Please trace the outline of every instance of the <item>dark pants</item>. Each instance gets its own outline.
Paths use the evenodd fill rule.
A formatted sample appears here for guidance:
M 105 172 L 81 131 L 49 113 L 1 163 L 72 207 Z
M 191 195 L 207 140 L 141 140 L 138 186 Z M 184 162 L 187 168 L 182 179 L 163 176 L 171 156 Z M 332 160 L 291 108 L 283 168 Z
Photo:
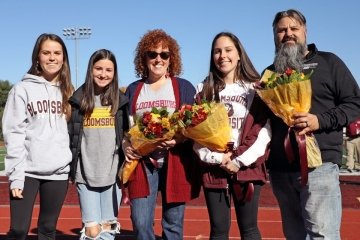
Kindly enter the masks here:
M 40 197 L 40 209 L 37 226 L 38 228 L 38 239 L 55 239 L 57 221 L 67 192 L 68 184 L 67 180 L 52 181 L 50 180 L 44 180 L 26 177 L 25 180 L 22 199 L 13 198 L 10 192 L 10 210 L 11 218 L 10 229 L 8 235 L 8 239 L 26 239 L 30 226 L 32 217 L 32 213 L 37 194 L 39 191 Z
M 214 189 L 204 188 L 204 192 L 209 215 L 211 228 L 210 237 L 211 240 L 225 240 L 229 239 L 229 233 L 231 222 L 231 208 L 230 197 L 225 189 Z M 247 202 L 239 202 L 234 199 L 234 203 L 236 214 L 238 227 L 240 231 L 241 239 L 250 240 L 261 240 L 261 235 L 257 224 L 258 206 L 258 202 L 260 194 L 261 185 L 257 184 L 254 184 L 254 192 L 251 201 Z

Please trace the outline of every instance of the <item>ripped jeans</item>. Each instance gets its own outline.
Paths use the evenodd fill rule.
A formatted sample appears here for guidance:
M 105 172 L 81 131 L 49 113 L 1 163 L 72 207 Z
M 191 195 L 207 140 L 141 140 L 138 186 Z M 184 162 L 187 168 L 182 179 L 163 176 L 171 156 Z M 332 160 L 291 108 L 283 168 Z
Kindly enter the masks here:
M 77 183 L 77 189 L 79 196 L 80 206 L 83 224 L 84 228 L 91 227 L 99 225 L 101 229 L 100 230 L 98 236 L 87 236 L 85 233 L 85 229 L 82 230 L 82 234 L 80 239 L 96 239 L 113 240 L 116 234 L 120 232 L 120 225 L 117 221 L 118 214 L 121 197 L 121 191 L 116 183 L 113 185 L 102 187 L 91 187 L 85 184 Z M 102 226 L 107 224 L 111 224 L 111 230 L 105 230 Z

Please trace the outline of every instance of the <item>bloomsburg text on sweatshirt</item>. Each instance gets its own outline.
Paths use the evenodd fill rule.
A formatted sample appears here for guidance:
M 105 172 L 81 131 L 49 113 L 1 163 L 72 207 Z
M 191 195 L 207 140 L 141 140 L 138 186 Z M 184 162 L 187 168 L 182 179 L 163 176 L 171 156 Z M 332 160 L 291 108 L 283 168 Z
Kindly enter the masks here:
M 65 116 L 62 112 L 62 96 L 59 83 L 51 83 L 41 77 L 29 74 L 26 74 L 21 81 L 12 88 L 9 94 L 4 111 L 2 122 L 3 132 L 7 153 L 5 159 L 5 168 L 10 184 L 10 189 L 16 188 L 23 189 L 25 176 L 41 179 L 54 180 L 67 180 L 69 171 L 69 164 L 71 160 L 71 152 L 69 148 L 69 138 Z

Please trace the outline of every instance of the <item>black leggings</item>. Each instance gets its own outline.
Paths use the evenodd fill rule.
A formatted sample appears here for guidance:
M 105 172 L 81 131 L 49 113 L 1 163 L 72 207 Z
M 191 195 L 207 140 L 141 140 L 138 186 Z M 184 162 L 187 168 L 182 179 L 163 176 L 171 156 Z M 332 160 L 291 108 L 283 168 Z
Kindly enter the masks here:
M 33 209 L 38 191 L 40 195 L 40 208 L 37 226 L 38 228 L 38 239 L 55 239 L 57 222 L 63 203 L 65 199 L 68 187 L 68 180 L 44 180 L 27 177 L 25 177 L 25 180 L 23 192 L 23 199 L 13 198 L 10 192 L 10 210 L 11 218 L 10 229 L 8 235 L 8 239 L 26 239 L 30 227 Z
M 229 239 L 229 233 L 231 222 L 230 199 L 225 189 L 214 189 L 204 188 L 204 192 L 208 211 L 209 215 L 211 228 L 210 237 L 211 240 L 225 240 Z M 239 202 L 234 199 L 234 203 L 237 220 L 238 227 L 240 232 L 241 239 L 246 240 L 261 240 L 261 235 L 257 224 L 258 206 L 259 197 L 260 195 L 261 185 L 254 183 L 254 191 L 251 202 Z

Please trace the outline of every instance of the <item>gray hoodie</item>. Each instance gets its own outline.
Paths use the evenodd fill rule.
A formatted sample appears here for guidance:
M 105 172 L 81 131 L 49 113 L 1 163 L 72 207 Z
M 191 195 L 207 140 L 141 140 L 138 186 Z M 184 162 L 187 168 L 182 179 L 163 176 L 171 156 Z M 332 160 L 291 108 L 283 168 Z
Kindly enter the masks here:
M 3 115 L 2 122 L 3 132 L 7 153 L 5 159 L 5 169 L 10 182 L 10 189 L 18 188 L 23 190 L 25 176 L 41 179 L 52 180 L 64 180 L 68 179 L 69 167 L 71 160 L 71 152 L 69 146 L 69 138 L 65 116 L 62 113 L 62 95 L 58 84 L 49 82 L 41 77 L 29 74 L 26 74 L 21 81 L 14 86 L 9 93 Z

